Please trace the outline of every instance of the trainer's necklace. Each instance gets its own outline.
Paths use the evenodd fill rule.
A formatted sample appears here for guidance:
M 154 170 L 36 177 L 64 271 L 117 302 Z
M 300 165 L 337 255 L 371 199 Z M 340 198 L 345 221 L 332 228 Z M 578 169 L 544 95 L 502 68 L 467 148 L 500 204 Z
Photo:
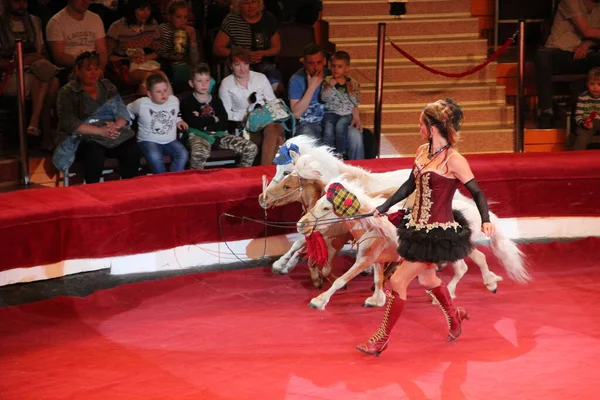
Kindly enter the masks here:
M 434 153 L 428 152 L 427 158 L 431 160 L 432 159 L 436 156 L 449 148 L 452 145 L 448 144 L 435 151 Z M 429 150 L 430 152 L 430 149 Z

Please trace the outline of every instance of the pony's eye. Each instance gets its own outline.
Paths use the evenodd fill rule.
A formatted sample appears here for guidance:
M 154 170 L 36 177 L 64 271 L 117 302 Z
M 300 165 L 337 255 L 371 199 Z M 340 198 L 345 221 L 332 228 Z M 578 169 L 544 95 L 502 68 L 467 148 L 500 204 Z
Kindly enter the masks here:
M 286 171 L 282 174 L 285 176 L 289 175 L 290 173 L 290 171 Z
M 324 207 L 324 211 L 328 211 L 332 209 L 329 207 Z
M 287 190 L 291 189 L 291 187 L 287 185 L 284 185 L 284 189 Z

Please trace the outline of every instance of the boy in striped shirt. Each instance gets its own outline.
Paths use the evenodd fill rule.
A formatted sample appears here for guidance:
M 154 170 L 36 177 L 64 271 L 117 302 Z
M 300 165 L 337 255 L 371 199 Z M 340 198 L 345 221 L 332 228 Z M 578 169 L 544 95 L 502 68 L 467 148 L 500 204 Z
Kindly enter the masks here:
M 578 98 L 576 106 L 575 117 L 575 121 L 577 126 L 575 142 L 573 146 L 573 150 L 585 150 L 589 144 L 593 141 L 594 134 L 600 131 L 600 67 L 594 67 L 588 73 L 587 90 L 582 93 Z

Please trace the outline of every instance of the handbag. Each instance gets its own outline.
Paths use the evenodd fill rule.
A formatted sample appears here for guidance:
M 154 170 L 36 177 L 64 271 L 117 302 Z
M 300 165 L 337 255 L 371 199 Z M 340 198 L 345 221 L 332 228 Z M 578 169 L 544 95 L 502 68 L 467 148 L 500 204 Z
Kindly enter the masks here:
M 49 82 L 59 73 L 59 68 L 46 59 L 40 59 L 31 64 L 28 70 L 41 81 L 44 82 Z
M 122 127 L 120 131 L 119 135 L 114 138 L 109 138 L 104 136 L 98 135 L 82 135 L 82 139 L 96 142 L 107 148 L 113 148 L 117 147 L 131 138 L 135 137 L 135 132 L 131 129 L 126 127 Z
M 295 128 L 295 118 L 289 108 L 282 99 L 274 99 L 255 109 L 248 114 L 246 125 L 246 129 L 251 132 L 254 133 L 262 131 L 265 127 L 271 123 L 281 123 L 286 131 L 293 132 Z

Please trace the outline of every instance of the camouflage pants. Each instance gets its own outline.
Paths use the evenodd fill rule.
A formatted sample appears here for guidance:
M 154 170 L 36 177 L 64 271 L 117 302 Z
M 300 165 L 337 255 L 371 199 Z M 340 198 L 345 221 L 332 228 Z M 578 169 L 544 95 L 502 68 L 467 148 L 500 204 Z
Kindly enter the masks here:
M 258 150 L 257 146 L 252 142 L 238 136 L 232 135 L 227 135 L 221 138 L 217 148 L 222 149 L 228 149 L 233 151 L 240 156 L 240 161 L 239 166 L 244 167 L 252 166 Z M 190 134 L 189 140 L 190 150 L 189 164 L 191 169 L 204 169 L 205 164 L 211 153 L 211 145 L 208 141 L 201 137 L 196 135 Z

